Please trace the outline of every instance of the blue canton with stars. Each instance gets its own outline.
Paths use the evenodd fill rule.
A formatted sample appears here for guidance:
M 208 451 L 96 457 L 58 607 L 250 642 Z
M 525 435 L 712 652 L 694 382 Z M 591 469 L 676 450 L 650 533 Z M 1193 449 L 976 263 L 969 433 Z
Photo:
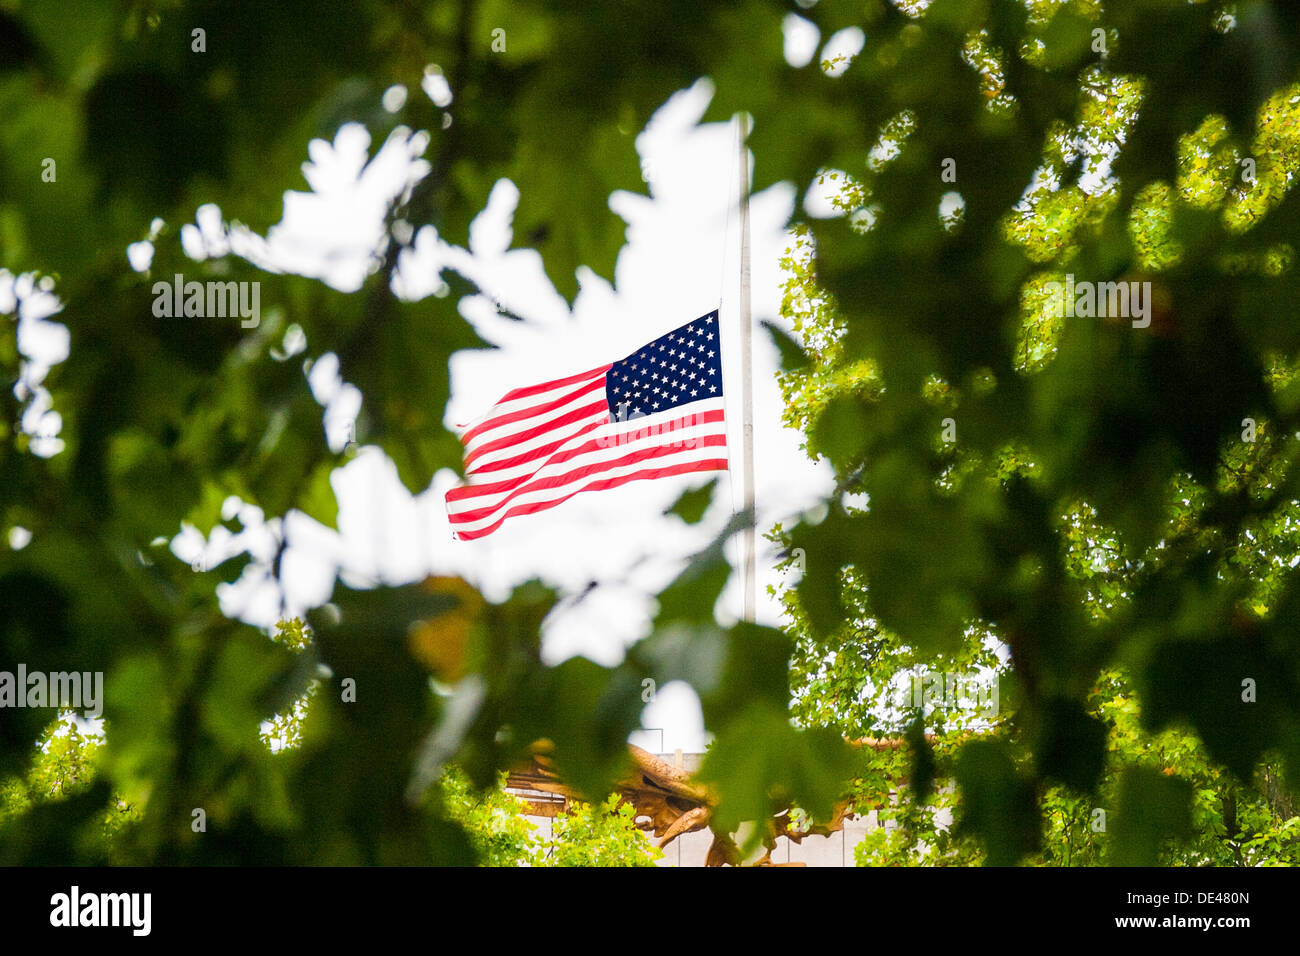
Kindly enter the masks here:
M 642 348 L 612 365 L 607 374 L 606 394 L 612 421 L 620 421 L 659 413 L 697 401 L 723 396 L 717 310 L 654 340 Z

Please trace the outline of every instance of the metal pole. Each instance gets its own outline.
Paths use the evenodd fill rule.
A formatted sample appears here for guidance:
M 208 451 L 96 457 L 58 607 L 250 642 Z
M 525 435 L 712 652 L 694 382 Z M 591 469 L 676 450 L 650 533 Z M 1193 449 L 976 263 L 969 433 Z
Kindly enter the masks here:
M 750 181 L 748 148 L 746 141 L 749 130 L 747 114 L 741 113 L 738 117 L 740 208 L 740 269 L 739 318 L 741 325 L 743 471 L 745 492 L 744 507 L 751 519 L 743 531 L 744 620 L 751 622 L 755 620 L 756 588 L 754 507 L 755 493 L 753 449 L 753 401 L 750 239 L 749 208 Z

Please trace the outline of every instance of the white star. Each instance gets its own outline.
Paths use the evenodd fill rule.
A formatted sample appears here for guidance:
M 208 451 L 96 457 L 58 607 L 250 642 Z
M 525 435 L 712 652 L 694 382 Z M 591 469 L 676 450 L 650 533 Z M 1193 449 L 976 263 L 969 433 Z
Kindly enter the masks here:
M 711 393 L 716 391 L 716 386 L 711 385 L 709 389 Z
M 709 350 L 708 355 L 708 357 L 712 358 L 715 354 L 713 350 Z
M 691 390 L 690 394 L 693 398 L 694 397 L 698 394 L 698 390 Z

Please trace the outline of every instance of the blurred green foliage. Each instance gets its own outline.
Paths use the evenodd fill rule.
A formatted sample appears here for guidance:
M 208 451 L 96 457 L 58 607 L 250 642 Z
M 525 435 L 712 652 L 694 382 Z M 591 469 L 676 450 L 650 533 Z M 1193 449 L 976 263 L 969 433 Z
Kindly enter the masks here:
M 597 802 L 627 766 L 624 745 L 640 714 L 642 679 L 689 681 L 717 738 L 704 771 L 722 796 L 716 827 L 793 802 L 821 815 L 847 787 L 855 766 L 838 733 L 872 732 L 870 710 L 853 696 L 809 694 L 810 657 L 867 646 L 876 667 L 991 663 L 985 635 L 1009 649 L 1001 693 L 1006 726 L 953 745 L 954 774 L 973 799 L 963 824 L 993 863 L 1042 852 L 1049 787 L 1088 803 L 1114 791 L 1111 859 L 1146 862 L 1237 793 L 1233 824 L 1257 853 L 1277 857 L 1276 780 L 1300 780 L 1300 597 L 1293 569 L 1300 424 L 1295 310 L 1297 6 L 1280 2 L 981 0 L 685 3 L 329 0 L 250 5 L 224 0 L 6 0 L 0 4 L 0 265 L 17 290 L 0 329 L 0 396 L 0 532 L 30 531 L 29 544 L 0 548 L 0 668 L 106 672 L 106 730 L 95 783 L 53 801 L 14 797 L 0 827 L 0 863 L 469 863 L 483 851 L 428 790 L 450 762 L 482 789 L 544 737 L 562 774 Z M 302 363 L 330 354 L 365 397 L 354 441 L 383 448 L 412 492 L 460 456 L 443 423 L 451 353 L 484 345 L 456 310 L 467 282 L 448 274 L 454 294 L 403 301 L 391 282 L 416 226 L 460 245 L 499 177 L 520 186 L 516 241 L 540 252 L 557 290 L 572 298 L 581 264 L 609 277 L 625 231 L 607 205 L 610 191 L 642 189 L 632 138 L 669 95 L 704 75 L 716 85 L 709 119 L 752 113 L 756 186 L 846 176 L 845 216 L 807 222 L 804 306 L 833 315 L 804 322 L 808 367 L 783 339 L 783 365 L 798 376 L 790 413 L 838 475 L 826 511 L 779 533 L 806 555 L 795 628 L 720 627 L 711 611 L 729 572 L 719 540 L 663 592 L 653 631 L 619 666 L 541 662 L 539 629 L 556 596 L 534 582 L 493 603 L 459 580 L 356 592 L 338 583 L 331 606 L 312 615 L 310 641 L 277 641 L 220 615 L 214 593 L 239 562 L 196 573 L 166 547 L 184 521 L 208 533 L 233 495 L 275 517 L 295 509 L 332 522 L 330 472 L 344 457 L 327 445 Z M 182 251 L 181 229 L 212 203 L 227 232 L 275 224 L 315 137 L 332 139 L 346 121 L 421 155 L 428 171 L 392 200 L 362 288 L 345 294 L 309 277 L 269 272 L 228 251 L 196 262 Z M 160 319 L 151 310 L 152 281 L 175 274 L 261 284 L 262 324 Z M 1044 282 L 1066 276 L 1152 283 L 1152 324 L 1061 318 L 1043 299 Z M 71 352 L 36 384 L 14 318 L 46 286 L 58 297 Z M 7 708 L 0 723 L 0 780 L 30 795 L 39 756 L 50 714 Z M 794 12 L 822 33 L 860 27 L 866 45 L 831 69 L 785 64 L 781 22 Z M 1197 735 L 1186 760 L 1114 761 L 1122 702 L 1136 701 L 1143 742 L 1175 726 Z M 299 739 L 272 754 L 262 723 L 289 713 L 314 685 Z M 396 83 L 412 91 L 440 72 L 454 96 L 444 107 L 416 94 L 390 113 L 381 98 Z M 943 780 L 943 743 L 929 759 L 914 726 L 916 780 Z M 145 273 L 127 266 L 127 245 L 149 238 L 155 254 Z M 133 817 L 106 846 L 103 821 L 123 804 Z M 280 347 L 292 329 L 307 343 L 299 359 Z M 1263 772 L 1268 805 L 1241 794 Z
M 1295 789 L 1300 779 L 1300 651 L 1294 621 L 1298 521 L 1293 272 L 1295 202 L 1288 189 L 1300 164 L 1300 94 L 1294 51 L 1296 13 L 1278 4 L 1067 3 L 933 3 L 925 16 L 881 15 L 863 51 L 924 50 L 960 40 L 940 25 L 963 24 L 966 75 L 951 56 L 925 60 L 926 89 L 891 98 L 902 81 L 884 70 L 876 83 L 849 68 L 862 102 L 882 104 L 869 158 L 826 176 L 841 218 L 799 226 L 787 255 L 784 307 L 807 349 L 807 369 L 783 374 L 788 423 L 806 431 L 808 452 L 833 464 L 839 489 L 826 514 L 776 532 L 775 538 L 802 550 L 801 575 L 784 596 L 796 641 L 791 680 L 798 722 L 864 738 L 908 735 L 908 748 L 864 751 L 854 800 L 885 823 L 857 849 L 859 863 L 1293 865 L 1300 857 Z M 1151 322 L 1072 316 L 1047 283 L 1149 281 Z M 992 719 L 980 719 L 972 702 L 917 700 L 910 681 L 944 673 L 998 682 L 1001 704 Z M 939 214 L 944 190 L 960 192 L 965 211 L 956 223 Z M 956 177 L 943 181 L 944 159 L 955 157 Z
M 527 807 L 506 789 L 506 774 L 502 773 L 493 787 L 475 789 L 458 767 L 445 766 L 429 796 L 439 809 L 463 828 L 481 866 L 653 866 L 663 855 L 636 825 L 633 808 L 612 794 L 600 805 L 575 801 L 554 820 L 548 835 L 526 818 Z M 12 778 L 0 788 L 0 823 L 92 789 L 104 740 L 102 734 L 86 733 L 71 713 L 64 713 L 51 723 L 37 745 L 38 753 L 26 778 Z M 111 862 L 118 861 L 123 828 L 140 819 L 140 807 L 117 798 L 103 818 L 101 830 L 86 834 L 93 842 L 92 852 Z M 271 722 L 264 730 L 263 739 L 277 752 L 299 746 L 308 697 L 304 695 L 292 712 Z

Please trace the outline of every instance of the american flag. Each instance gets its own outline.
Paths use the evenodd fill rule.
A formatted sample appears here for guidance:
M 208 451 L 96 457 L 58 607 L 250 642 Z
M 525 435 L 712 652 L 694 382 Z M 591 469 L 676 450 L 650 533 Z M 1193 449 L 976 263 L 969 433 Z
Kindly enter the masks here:
M 658 338 L 620 360 L 579 374 L 508 391 L 483 418 L 463 429 L 465 483 L 448 491 L 445 502 L 454 535 L 465 540 L 492 534 L 507 518 L 548 510 L 579 493 L 618 487 L 629 482 L 728 469 L 717 310 Z

